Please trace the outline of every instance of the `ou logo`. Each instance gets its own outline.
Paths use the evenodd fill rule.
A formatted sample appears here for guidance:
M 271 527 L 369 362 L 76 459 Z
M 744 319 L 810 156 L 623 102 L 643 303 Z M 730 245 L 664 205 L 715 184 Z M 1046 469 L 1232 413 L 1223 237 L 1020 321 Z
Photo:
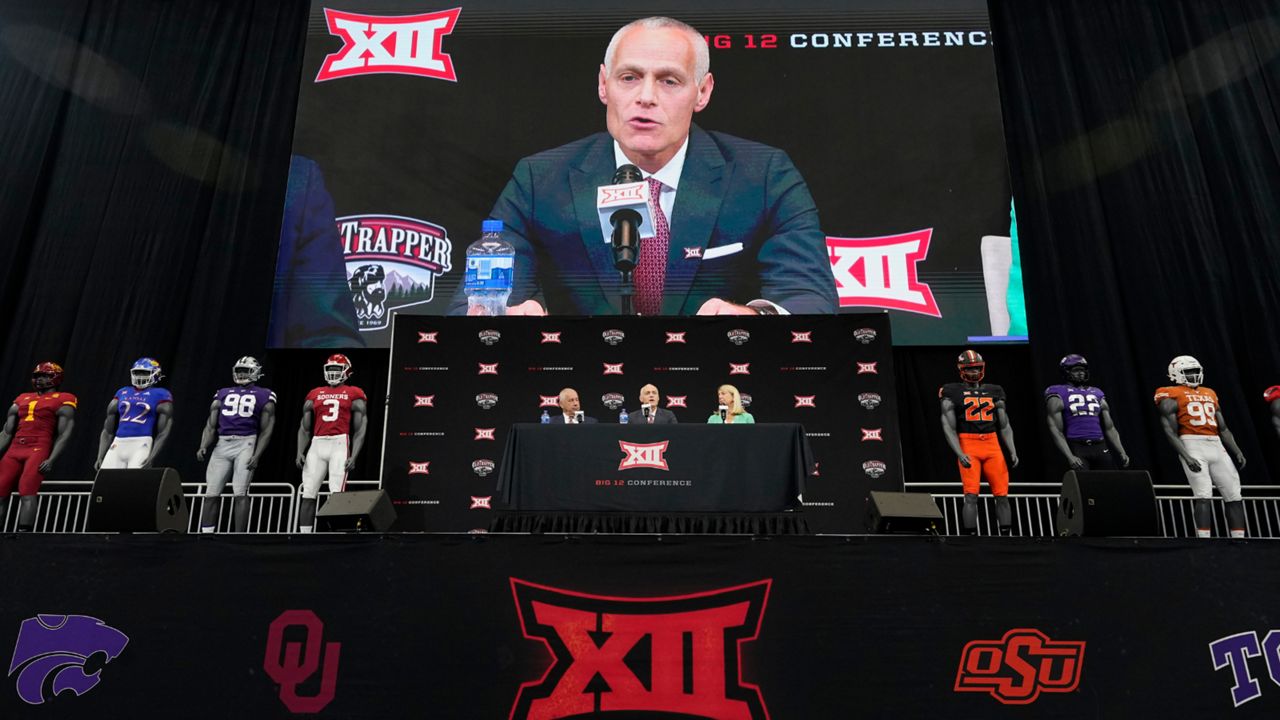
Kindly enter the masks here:
M 323 665 L 321 659 L 323 623 L 312 610 L 289 610 L 282 613 L 270 625 L 264 661 L 264 670 L 280 687 L 280 699 L 291 713 L 317 713 L 324 709 L 335 697 L 341 644 L 337 642 L 324 643 Z M 322 673 L 320 687 L 314 696 L 304 697 L 297 693 L 297 687 L 313 676 L 318 668 Z M 287 627 L 300 626 L 306 629 L 305 642 L 285 641 L 284 637 Z

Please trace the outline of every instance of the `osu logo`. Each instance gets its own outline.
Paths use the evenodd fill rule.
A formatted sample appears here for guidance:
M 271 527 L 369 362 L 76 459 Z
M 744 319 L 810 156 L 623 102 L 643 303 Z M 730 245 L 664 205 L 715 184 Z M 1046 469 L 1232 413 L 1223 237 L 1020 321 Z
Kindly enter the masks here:
M 624 457 L 618 466 L 618 470 L 628 470 L 642 468 L 651 468 L 666 471 L 670 470 L 663 456 L 668 447 L 669 441 L 663 441 L 658 443 L 640 444 L 620 440 L 619 445 L 624 453 Z
M 869 460 L 861 464 L 864 472 L 869 478 L 876 479 L 880 478 L 885 474 L 887 467 L 884 462 L 877 460 Z
M 419 462 L 409 461 L 409 467 L 408 474 L 412 475 L 416 474 L 425 475 L 429 475 L 429 469 L 430 461 Z
M 475 434 L 474 440 L 476 441 L 487 440 L 494 441 L 496 428 L 480 428 L 474 428 Z
M 434 407 L 434 395 L 414 395 L 414 407 Z
M 621 330 L 612 329 L 602 332 L 602 338 L 608 345 L 615 346 L 623 342 L 625 338 L 625 333 Z
M 559 344 L 561 343 L 561 336 L 562 332 L 549 332 L 541 331 L 541 337 L 540 344 L 554 343 Z
M 882 402 L 882 398 L 880 394 L 872 392 L 866 392 L 864 393 L 860 393 L 857 398 L 860 405 L 866 409 L 872 410 L 878 407 Z
M 735 345 L 737 346 L 741 346 L 748 342 L 750 338 L 750 333 L 743 329 L 732 329 L 727 334 L 727 339 Z
M 861 428 L 861 439 L 863 442 L 872 440 L 877 441 L 882 441 L 882 428 L 877 428 L 871 429 L 865 428 Z
M 816 396 L 803 396 L 795 395 L 795 408 L 805 407 L 816 408 Z
M 492 409 L 497 404 L 499 399 L 497 395 L 493 393 L 481 393 L 475 396 L 476 402 L 479 407 L 486 410 Z
M 1086 642 L 1082 641 L 1053 641 L 1039 630 L 1026 628 L 1008 630 L 999 641 L 972 640 L 963 648 L 954 688 L 956 692 L 986 692 L 1005 705 L 1022 705 L 1034 702 L 1041 692 L 1073 692 L 1079 684 Z
M 324 9 L 329 32 L 343 41 L 343 48 L 327 56 L 315 80 L 319 82 L 362 74 L 388 73 L 414 75 L 457 82 L 451 56 L 440 51 L 443 37 L 452 33 L 461 8 L 407 16 L 378 16 Z
M 558 407 L 558 402 L 559 400 L 558 395 L 544 396 L 539 394 L 539 408 L 552 407 Z
M 419 336 L 418 343 L 438 343 L 437 339 L 439 332 L 419 332 L 418 335 Z
M 17 673 L 16 685 L 19 697 L 28 704 L 38 705 L 68 690 L 77 697 L 87 693 L 101 681 L 102 668 L 120 655 L 130 640 L 127 636 L 96 618 L 82 615 L 40 614 L 21 623 L 8 674 Z
M 553 659 L 541 678 L 521 685 L 509 718 L 552 720 L 575 717 L 632 717 L 733 718 L 761 720 L 769 717 L 759 686 L 742 680 L 742 647 L 758 637 L 772 580 L 684 596 L 644 598 L 598 596 L 552 588 L 511 578 L 511 586 L 524 637 L 542 642 Z
M 746 374 L 750 374 L 749 369 L 750 363 L 745 363 L 739 364 L 730 362 L 730 375 Z
M 612 411 L 619 410 L 623 406 L 625 399 L 621 393 L 612 392 L 601 395 L 601 402 L 606 408 Z
M 791 341 L 792 344 L 801 343 L 812 343 L 811 336 L 813 331 L 791 331 L 792 338 Z
M 487 346 L 492 346 L 499 342 L 501 337 L 501 332 L 494 330 L 484 330 L 478 333 L 478 338 L 481 343 Z
M 929 286 L 918 280 L 918 264 L 927 257 L 932 229 L 923 230 L 892 236 L 865 238 L 826 237 L 840 307 L 867 306 L 899 310 L 937 317 L 941 315 Z
M 857 375 L 866 374 L 878 374 L 877 362 L 857 362 Z
M 491 509 L 491 504 L 492 496 L 470 496 L 471 503 L 468 509 Z
M 478 459 L 472 463 L 473 472 L 480 477 L 486 477 L 492 473 L 495 468 L 495 462 L 489 459 Z
M 667 408 L 679 407 L 682 408 L 687 408 L 687 396 L 667 396 Z
M 665 332 L 666 337 L 665 344 L 671 344 L 676 343 L 687 344 L 685 337 L 688 332 Z
M 388 327 L 394 310 L 430 302 L 433 298 L 436 279 L 451 270 L 452 244 L 444 227 L 420 219 L 386 214 L 364 214 L 336 218 L 345 264 L 348 287 L 356 313 L 357 326 L 360 331 L 379 331 Z M 434 342 L 435 333 L 427 333 L 433 339 L 423 340 L 420 333 L 419 342 Z
M 623 369 L 624 363 L 603 363 L 603 374 L 606 375 L 614 375 L 612 374 L 620 375 L 624 374 Z
M 324 656 L 321 666 L 321 653 L 323 622 L 310 610 L 289 610 L 284 612 L 270 624 L 263 667 L 270 678 L 280 685 L 280 699 L 289 711 L 296 714 L 321 712 L 334 698 L 335 694 L 341 644 L 337 642 L 324 643 Z M 313 676 L 318 668 L 321 669 L 321 680 L 315 696 L 298 696 L 297 687 Z M 292 626 L 301 626 L 307 630 L 304 642 L 284 641 L 286 630 Z

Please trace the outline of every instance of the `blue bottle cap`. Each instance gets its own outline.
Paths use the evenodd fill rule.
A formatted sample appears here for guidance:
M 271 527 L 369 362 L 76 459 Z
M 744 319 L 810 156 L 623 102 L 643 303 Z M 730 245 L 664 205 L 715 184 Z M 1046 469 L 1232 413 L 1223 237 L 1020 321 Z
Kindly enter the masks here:
M 482 222 L 482 233 L 500 233 L 503 229 L 503 223 L 501 220 L 493 219 L 487 219 Z

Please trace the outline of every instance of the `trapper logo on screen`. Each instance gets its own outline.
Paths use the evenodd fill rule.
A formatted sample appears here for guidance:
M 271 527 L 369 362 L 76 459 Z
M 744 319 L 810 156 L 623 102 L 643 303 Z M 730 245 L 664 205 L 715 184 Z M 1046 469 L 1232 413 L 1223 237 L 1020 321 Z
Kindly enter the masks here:
M 868 238 L 827 237 L 826 241 L 836 283 L 840 307 L 874 307 L 898 310 L 937 317 L 941 315 L 929 286 L 918 279 L 918 264 L 927 257 L 933 228 L 898 235 Z
M 879 479 L 884 475 L 887 469 L 886 463 L 878 460 L 868 460 L 861 464 L 865 474 L 871 479 Z
M 501 340 L 501 334 L 499 331 L 490 329 L 491 330 L 484 330 L 478 333 L 478 338 L 481 343 L 487 346 L 492 346 Z
M 472 464 L 472 469 L 475 474 L 480 477 L 487 477 L 493 472 L 496 466 L 495 461 L 485 458 L 474 460 Z
M 1264 657 L 1268 675 L 1274 684 L 1280 686 L 1280 630 L 1270 629 L 1260 641 L 1258 632 L 1250 631 L 1232 634 L 1208 643 L 1214 670 L 1219 671 L 1230 668 L 1231 672 L 1229 676 L 1232 684 L 1229 689 L 1234 707 L 1238 707 L 1262 696 L 1262 687 L 1249 668 L 1249 658 Z
M 102 678 L 104 666 L 118 658 L 130 640 L 127 636 L 96 618 L 82 615 L 40 614 L 21 622 L 9 669 L 9 677 L 17 673 L 16 686 L 19 697 L 28 704 L 39 705 L 67 691 L 76 696 L 84 695 L 98 685 Z
M 341 642 L 323 642 L 324 624 L 312 610 L 288 610 L 281 614 L 270 624 L 263 666 L 268 676 L 280 686 L 280 699 L 290 712 L 296 714 L 312 714 L 322 711 L 335 697 L 340 658 Z M 314 695 L 305 696 L 299 695 L 299 687 L 313 677 L 318 668 L 322 672 L 319 686 Z M 306 632 L 304 642 L 285 641 L 286 630 L 294 626 L 302 626 Z M 323 660 L 320 654 L 323 646 Z
M 361 331 L 379 331 L 388 328 L 394 310 L 431 302 L 437 278 L 452 269 L 451 261 L 452 243 L 443 227 L 421 220 L 400 216 L 371 214 L 340 217 L 336 221 L 342 242 L 349 288 L 356 313 L 357 328 Z M 435 333 L 420 334 L 419 342 L 436 342 Z
M 670 471 L 664 456 L 670 441 L 642 444 L 619 440 L 619 445 L 624 454 L 617 470 L 629 470 L 641 468 L 649 468 Z
M 621 393 L 613 392 L 609 392 L 601 395 L 601 403 L 608 409 L 612 411 L 616 411 L 622 408 L 625 403 L 625 398 Z
M 510 714 L 511 720 L 531 718 L 546 720 L 575 717 L 658 717 L 666 714 L 686 718 L 761 720 L 769 717 L 760 688 L 743 680 L 742 657 L 744 646 L 758 637 L 772 581 L 768 579 L 745 585 L 689 595 L 652 598 L 600 596 L 559 589 L 510 578 L 511 586 L 524 637 L 542 642 L 551 657 L 551 666 L 537 679 L 521 685 Z
M 956 692 L 985 692 L 1005 705 L 1024 705 L 1036 701 L 1041 692 L 1058 693 L 1075 691 L 1080 681 L 1086 641 L 1054 641 L 1038 629 L 1018 628 L 1006 632 L 1000 640 L 974 640 L 963 648 L 954 688 Z
M 859 394 L 857 399 L 860 405 L 866 409 L 873 410 L 880 406 L 882 402 L 882 395 L 872 392 L 865 392 Z
M 491 410 L 497 405 L 499 398 L 497 394 L 493 393 L 485 392 L 476 395 L 475 399 L 478 407 L 485 410 Z
M 736 346 L 741 346 L 747 343 L 750 338 L 750 332 L 744 329 L 734 329 L 727 332 L 727 339 Z
M 314 82 L 320 82 L 363 74 L 390 74 L 413 75 L 456 82 L 457 78 L 450 55 L 441 51 L 443 38 L 451 33 L 462 8 L 404 16 L 381 16 L 356 13 L 324 8 L 329 33 L 343 40 L 342 48 L 326 57 Z

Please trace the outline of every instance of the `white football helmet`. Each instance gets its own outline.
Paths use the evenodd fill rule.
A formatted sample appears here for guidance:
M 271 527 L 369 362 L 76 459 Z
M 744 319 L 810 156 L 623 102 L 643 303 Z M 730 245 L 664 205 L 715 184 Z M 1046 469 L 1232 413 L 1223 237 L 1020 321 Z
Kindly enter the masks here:
M 130 373 L 132 385 L 137 389 L 141 390 L 152 386 L 159 382 L 163 377 L 160 364 L 152 358 L 144 357 L 139 359 L 132 365 Z
M 1176 384 L 1197 387 L 1203 383 L 1203 370 L 1200 362 L 1194 357 L 1187 355 L 1175 357 L 1168 366 L 1168 375 L 1170 380 Z
M 329 385 L 334 386 L 340 385 L 350 377 L 352 369 L 352 365 L 349 359 L 343 354 L 332 354 L 326 361 L 324 368 L 324 372 L 326 381 Z
M 247 385 L 257 381 L 261 378 L 263 374 L 262 365 L 253 356 L 245 356 L 237 360 L 233 367 L 233 380 L 238 385 Z

